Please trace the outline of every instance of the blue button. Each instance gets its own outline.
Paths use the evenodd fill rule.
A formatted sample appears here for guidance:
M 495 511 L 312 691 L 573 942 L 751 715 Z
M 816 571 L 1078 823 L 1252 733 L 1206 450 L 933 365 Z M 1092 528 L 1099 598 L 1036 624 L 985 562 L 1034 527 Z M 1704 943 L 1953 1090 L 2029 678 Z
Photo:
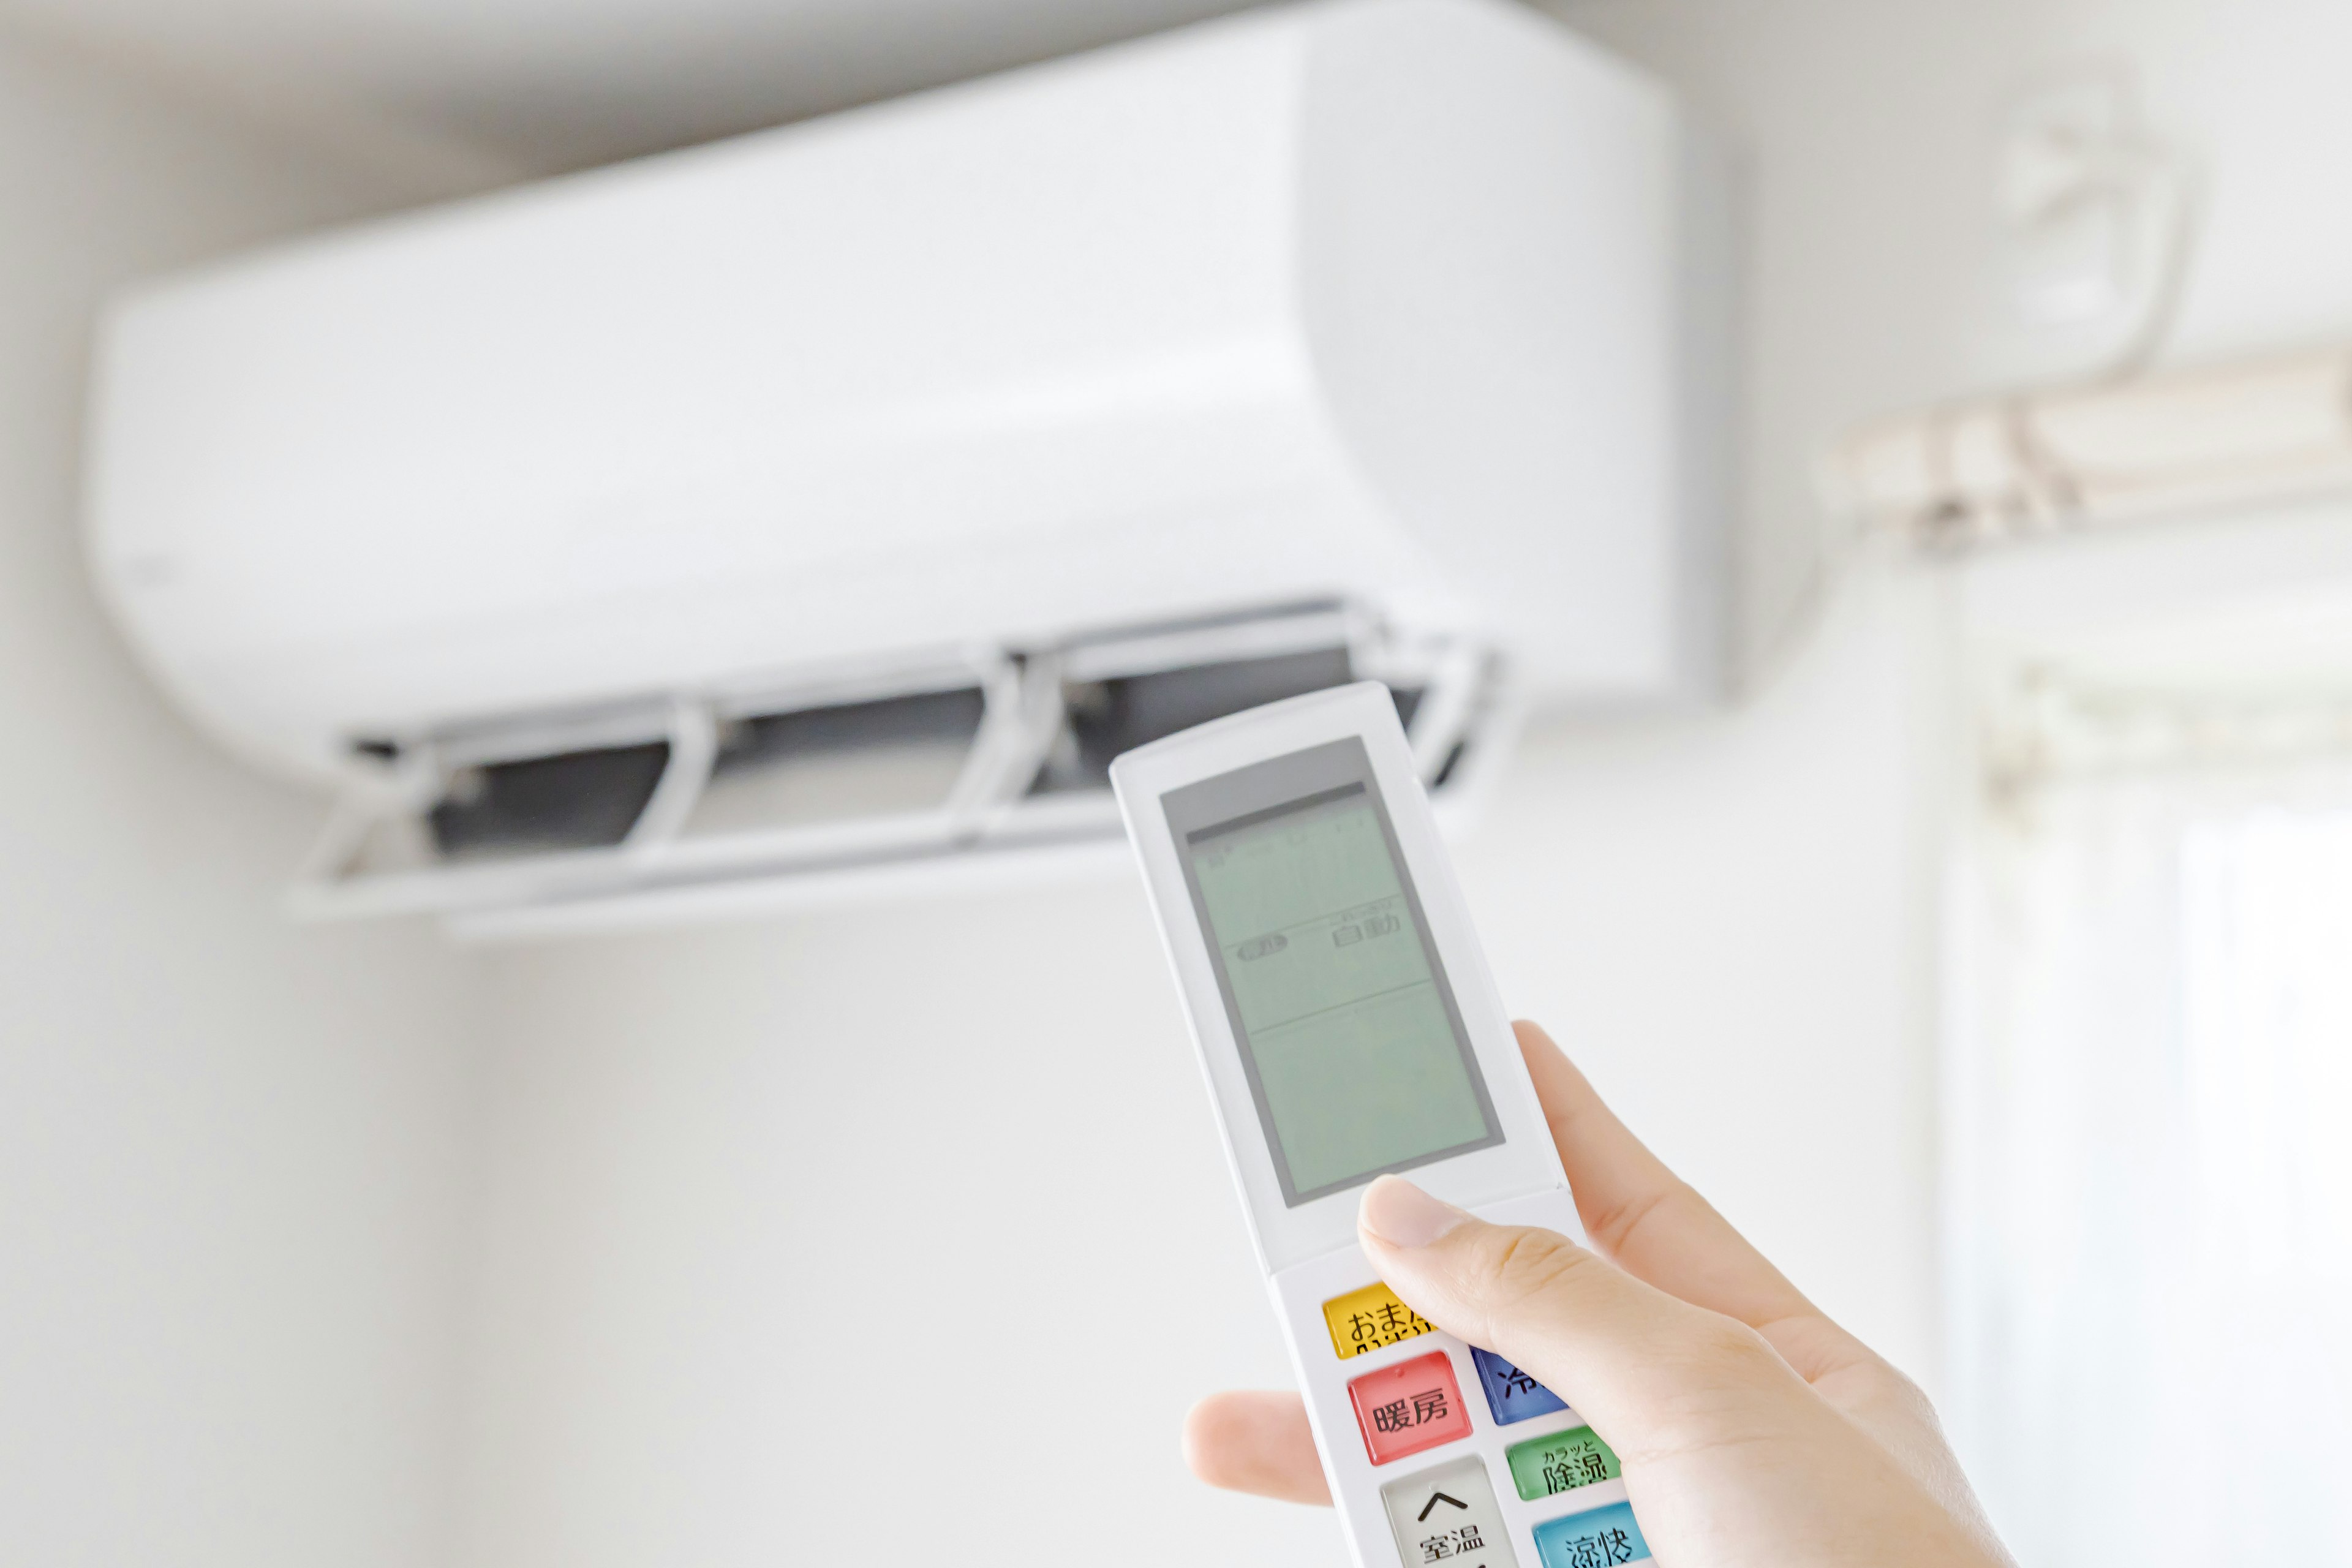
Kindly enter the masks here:
M 1496 1425 L 1505 1426 L 1566 1409 L 1565 1402 L 1516 1366 L 1491 1352 L 1473 1347 L 1473 1355 Z
M 1641 1532 L 1630 1504 L 1622 1502 L 1540 1524 L 1533 1535 L 1541 1568 L 1601 1568 L 1651 1559 L 1652 1554 Z

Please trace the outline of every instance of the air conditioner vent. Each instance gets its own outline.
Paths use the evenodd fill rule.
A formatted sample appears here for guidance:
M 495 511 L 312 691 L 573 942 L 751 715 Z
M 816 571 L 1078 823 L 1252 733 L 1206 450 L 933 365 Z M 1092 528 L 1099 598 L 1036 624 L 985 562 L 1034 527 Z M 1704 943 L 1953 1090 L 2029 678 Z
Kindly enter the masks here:
M 522 853 L 610 847 L 625 841 L 655 793 L 668 764 L 671 747 L 665 741 L 459 768 L 451 773 L 445 794 L 427 813 L 432 840 L 440 856 L 450 860 L 493 858 Z
M 722 721 L 710 775 L 682 830 L 688 839 L 803 826 L 865 816 L 943 810 L 966 764 L 987 713 L 985 693 L 975 687 L 750 715 Z
M 694 909 L 815 901 L 1019 865 L 1118 864 L 1125 850 L 1107 770 L 1118 753 L 1219 717 L 1366 678 L 1389 684 L 1424 773 L 1443 800 L 1459 793 L 1462 764 L 1497 710 L 1494 662 L 1479 648 L 1444 636 L 1406 636 L 1339 605 L 1320 605 L 1097 635 L 1064 644 L 879 666 L 782 687 L 696 695 L 577 714 L 541 714 L 385 742 L 354 755 L 354 786 L 297 888 L 297 908 L 316 915 L 437 911 L 481 932 L 627 923 Z
M 1234 660 L 1066 684 L 1063 687 L 1064 723 L 1030 793 L 1046 795 L 1076 790 L 1108 791 L 1109 763 L 1122 752 L 1219 718 L 1286 698 L 1347 684 L 1355 678 L 1346 646 Z

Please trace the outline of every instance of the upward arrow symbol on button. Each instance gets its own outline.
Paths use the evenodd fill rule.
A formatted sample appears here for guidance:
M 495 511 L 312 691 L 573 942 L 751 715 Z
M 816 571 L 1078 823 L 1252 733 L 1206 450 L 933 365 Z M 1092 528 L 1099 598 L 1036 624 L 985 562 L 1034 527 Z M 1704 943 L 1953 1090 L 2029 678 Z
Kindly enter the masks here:
M 1468 1504 L 1440 1491 L 1433 1494 L 1417 1517 L 1417 1521 L 1425 1521 L 1433 1509 L 1442 1501 L 1466 1511 Z

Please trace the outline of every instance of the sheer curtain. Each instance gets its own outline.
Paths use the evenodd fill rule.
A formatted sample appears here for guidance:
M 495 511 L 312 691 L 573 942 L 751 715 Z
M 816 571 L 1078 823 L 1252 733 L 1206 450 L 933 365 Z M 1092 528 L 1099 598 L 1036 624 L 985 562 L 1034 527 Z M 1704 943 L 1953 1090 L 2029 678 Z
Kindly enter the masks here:
M 1958 877 L 1944 1104 L 1953 1430 L 1998 1521 L 2026 1567 L 2352 1562 L 2352 766 L 2327 761 L 2231 762 L 2140 758 L 2045 768 L 2007 780 L 1976 822 Z

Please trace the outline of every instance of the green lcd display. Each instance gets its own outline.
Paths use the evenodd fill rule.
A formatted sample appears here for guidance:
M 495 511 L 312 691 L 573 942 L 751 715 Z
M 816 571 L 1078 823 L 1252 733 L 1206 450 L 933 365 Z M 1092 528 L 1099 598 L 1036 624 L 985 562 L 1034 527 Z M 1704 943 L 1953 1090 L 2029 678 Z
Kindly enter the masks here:
M 1356 782 L 1185 834 L 1194 887 L 1206 921 L 1288 1202 L 1295 1205 L 1370 1177 L 1499 1142 L 1489 1101 L 1377 796 Z

